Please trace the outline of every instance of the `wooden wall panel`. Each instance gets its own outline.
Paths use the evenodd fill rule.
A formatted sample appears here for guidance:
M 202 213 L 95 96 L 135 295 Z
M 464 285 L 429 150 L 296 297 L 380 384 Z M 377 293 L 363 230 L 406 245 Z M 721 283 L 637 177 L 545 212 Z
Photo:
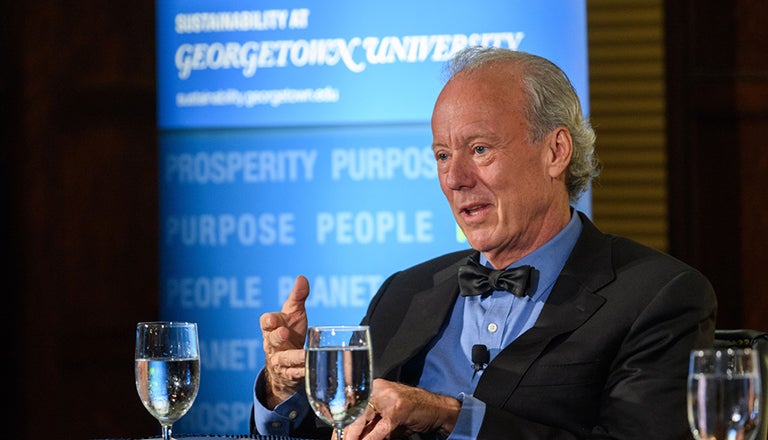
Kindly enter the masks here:
M 604 168 L 592 191 L 593 215 L 597 225 L 604 231 L 625 236 L 664 251 L 668 251 L 665 109 L 663 14 L 662 0 L 587 0 L 591 119 L 597 133 L 597 152 Z
M 768 207 L 766 192 L 768 185 L 768 165 L 765 136 L 768 126 L 768 34 L 765 24 L 768 13 L 768 3 L 757 0 L 730 2 L 685 0 L 665 2 L 667 62 L 668 141 L 670 192 L 670 251 L 704 271 L 714 282 L 720 304 L 718 322 L 719 327 L 746 327 L 768 330 L 768 279 L 763 274 L 768 266 Z
M 13 438 L 41 439 L 45 438 L 82 439 L 112 437 L 141 437 L 159 434 L 158 424 L 141 405 L 132 380 L 135 322 L 157 318 L 158 272 L 157 242 L 158 238 L 157 152 L 155 107 L 154 2 L 141 0 L 130 4 L 98 1 L 62 2 L 34 0 L 26 2 L 4 2 L 4 42 L 3 89 L 8 98 L 6 126 L 7 152 L 13 162 L 8 177 L 11 192 L 10 217 L 14 240 L 10 249 L 14 263 L 11 283 L 18 291 L 7 296 L 19 301 L 13 312 L 17 320 L 10 334 L 20 338 L 12 359 L 23 384 L 15 399 L 9 399 L 17 413 L 4 435 Z

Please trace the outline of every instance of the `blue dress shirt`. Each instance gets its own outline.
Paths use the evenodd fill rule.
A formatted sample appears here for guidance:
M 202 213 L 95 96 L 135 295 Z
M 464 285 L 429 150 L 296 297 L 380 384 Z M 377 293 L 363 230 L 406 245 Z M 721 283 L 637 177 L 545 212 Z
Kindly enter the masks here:
M 449 440 L 476 439 L 485 413 L 485 404 L 471 395 L 483 371 L 475 371 L 471 358 L 472 345 L 482 344 L 488 347 L 491 361 L 501 350 L 534 325 L 550 292 L 581 232 L 582 226 L 581 219 L 572 211 L 571 220 L 565 228 L 547 243 L 516 262 L 511 266 L 530 265 L 538 272 L 538 279 L 528 297 L 517 297 L 507 292 L 497 291 L 487 296 L 459 297 L 448 320 L 429 348 L 418 386 L 434 393 L 458 398 L 462 403 L 460 414 Z M 290 428 L 298 423 L 311 412 L 303 389 L 271 411 L 262 405 L 258 395 L 254 396 L 255 424 L 260 433 L 274 435 L 289 435 Z M 264 389 L 263 370 L 256 379 L 255 390 Z M 480 263 L 489 266 L 487 258 L 481 254 Z
M 487 296 L 459 296 L 450 317 L 429 349 L 418 386 L 438 394 L 457 397 L 462 403 L 462 408 L 454 430 L 448 439 L 476 439 L 485 411 L 485 404 L 471 395 L 482 373 L 474 370 L 471 358 L 472 346 L 479 343 L 488 347 L 491 362 L 501 350 L 534 325 L 549 294 L 581 232 L 582 224 L 579 216 L 572 214 L 570 222 L 562 231 L 542 246 L 508 267 L 531 265 L 538 273 L 538 280 L 527 297 L 517 297 L 505 291 L 496 291 Z M 480 254 L 480 263 L 492 268 L 486 257 Z

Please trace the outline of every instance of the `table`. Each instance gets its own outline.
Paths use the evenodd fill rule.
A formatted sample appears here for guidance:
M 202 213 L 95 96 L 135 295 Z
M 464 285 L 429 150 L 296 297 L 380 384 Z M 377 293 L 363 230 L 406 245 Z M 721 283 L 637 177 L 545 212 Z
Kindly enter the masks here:
M 176 440 L 238 440 L 236 439 L 251 440 L 310 440 L 295 437 L 271 435 L 249 435 L 243 434 L 239 435 L 235 434 L 230 435 L 212 434 L 180 435 L 178 434 L 173 434 L 173 438 Z M 160 436 L 151 436 L 153 437 L 133 438 L 116 438 L 94 439 L 95 440 L 159 440 L 163 438 Z

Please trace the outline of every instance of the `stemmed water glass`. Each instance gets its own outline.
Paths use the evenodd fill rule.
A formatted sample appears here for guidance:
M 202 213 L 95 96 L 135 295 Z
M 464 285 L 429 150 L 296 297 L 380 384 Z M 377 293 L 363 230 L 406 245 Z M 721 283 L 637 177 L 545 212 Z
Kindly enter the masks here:
M 335 430 L 337 440 L 343 439 L 343 429 L 364 413 L 370 398 L 372 383 L 372 356 L 369 326 L 315 326 L 308 329 L 306 346 L 305 381 L 306 392 L 311 406 L 316 415 Z
M 135 380 L 137 391 L 144 406 L 161 424 L 163 440 L 171 440 L 172 424 L 185 415 L 192 405 L 198 393 L 200 374 L 200 363 L 197 324 L 182 322 L 139 322 L 136 329 L 135 364 Z
M 718 349 L 695 350 L 691 352 L 688 379 L 687 412 L 691 431 L 697 440 L 753 440 L 758 431 L 761 411 L 766 410 L 759 407 L 761 392 L 760 366 L 756 351 L 748 348 L 742 349 L 724 348 Z

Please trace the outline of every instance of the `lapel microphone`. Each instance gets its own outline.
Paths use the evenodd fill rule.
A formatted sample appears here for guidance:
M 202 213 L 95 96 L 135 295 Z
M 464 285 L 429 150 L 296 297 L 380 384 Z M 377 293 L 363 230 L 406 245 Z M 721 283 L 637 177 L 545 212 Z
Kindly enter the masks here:
M 473 368 L 476 372 L 485 369 L 490 360 L 490 353 L 486 345 L 480 344 L 476 344 L 472 346 L 471 356 L 471 360 L 473 364 Z

